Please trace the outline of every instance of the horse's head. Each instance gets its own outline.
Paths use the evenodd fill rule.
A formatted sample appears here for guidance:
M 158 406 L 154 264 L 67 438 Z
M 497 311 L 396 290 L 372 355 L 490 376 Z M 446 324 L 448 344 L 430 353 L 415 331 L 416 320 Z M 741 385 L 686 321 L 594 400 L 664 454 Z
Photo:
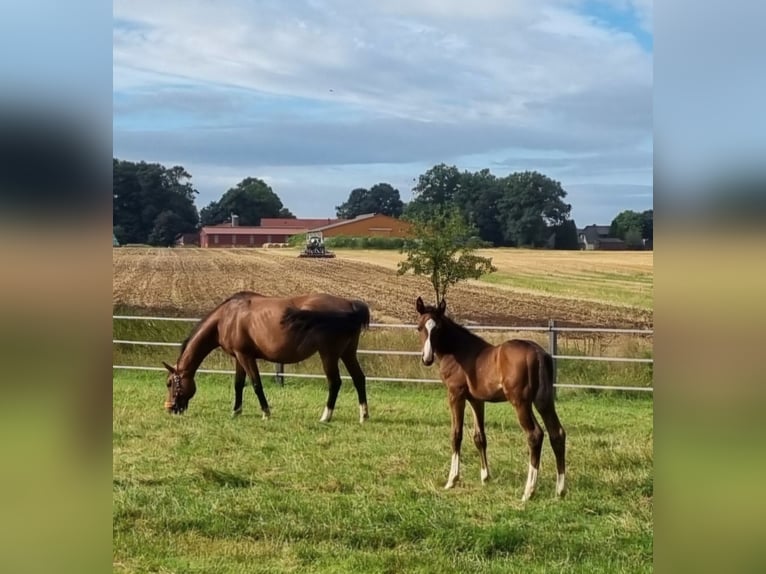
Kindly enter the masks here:
M 425 305 L 421 297 L 418 297 L 416 301 L 416 309 L 419 314 L 418 325 L 417 327 L 421 341 L 422 346 L 422 361 L 424 365 L 429 366 L 433 364 L 434 360 L 434 343 L 438 339 L 446 308 L 446 303 L 443 298 L 436 307 Z
M 188 407 L 189 400 L 193 397 L 196 391 L 196 385 L 192 376 L 187 375 L 176 368 L 169 365 L 163 361 L 163 364 L 169 373 L 166 382 L 168 393 L 164 406 L 168 413 L 179 414 L 183 413 Z

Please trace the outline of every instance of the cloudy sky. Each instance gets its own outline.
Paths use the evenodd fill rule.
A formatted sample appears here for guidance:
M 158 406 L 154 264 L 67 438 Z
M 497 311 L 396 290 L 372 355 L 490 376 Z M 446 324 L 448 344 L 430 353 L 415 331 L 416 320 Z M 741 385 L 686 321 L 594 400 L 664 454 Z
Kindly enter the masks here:
M 192 174 L 200 209 L 246 176 L 262 177 L 298 217 L 334 215 L 334 207 L 346 199 L 351 189 L 386 181 L 399 188 L 403 201 L 410 201 L 415 178 L 441 161 L 470 171 L 488 167 L 496 176 L 533 168 L 563 182 L 577 224 L 609 223 L 619 210 L 652 208 L 653 43 L 652 0 L 317 0 L 225 1 L 192 0 L 115 0 L 113 34 L 114 156 L 119 158 L 184 165 Z

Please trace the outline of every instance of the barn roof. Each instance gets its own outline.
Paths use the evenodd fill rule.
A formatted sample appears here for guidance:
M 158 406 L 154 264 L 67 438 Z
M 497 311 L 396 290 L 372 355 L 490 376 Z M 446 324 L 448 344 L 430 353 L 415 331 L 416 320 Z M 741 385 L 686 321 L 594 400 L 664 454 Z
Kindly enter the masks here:
M 371 218 L 377 215 L 382 215 L 385 217 L 390 217 L 383 214 L 371 213 L 359 215 L 352 219 L 348 219 L 340 220 L 330 224 L 310 229 L 310 231 L 322 231 L 346 225 L 352 223 Z
M 318 226 L 331 224 L 342 221 L 336 218 L 261 218 L 261 226 L 266 227 L 272 227 L 303 228 L 309 229 Z
M 201 233 L 221 235 L 253 235 L 257 236 L 268 235 L 295 235 L 308 232 L 307 228 L 266 227 L 248 226 L 223 227 L 211 226 L 206 226 L 201 229 Z

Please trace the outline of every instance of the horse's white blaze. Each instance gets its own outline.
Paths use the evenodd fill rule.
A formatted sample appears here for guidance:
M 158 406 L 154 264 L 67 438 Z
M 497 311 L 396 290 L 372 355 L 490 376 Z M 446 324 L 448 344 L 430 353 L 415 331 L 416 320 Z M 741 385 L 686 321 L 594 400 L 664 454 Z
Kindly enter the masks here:
M 489 476 L 489 473 L 488 468 L 481 468 L 480 474 L 481 478 L 481 482 L 484 483 L 488 480 Z
M 445 488 L 452 488 L 459 474 L 460 460 L 460 455 L 457 453 L 453 453 L 452 455 L 450 472 L 448 478 Z
M 557 475 L 556 490 L 556 494 L 560 496 L 564 491 L 565 489 L 565 473 L 562 473 Z
M 331 418 L 333 413 L 333 409 L 329 409 L 328 407 L 325 407 L 324 411 L 321 418 L 320 417 L 320 422 L 329 422 Z
M 427 338 L 424 345 L 422 356 L 422 360 L 425 362 L 431 362 L 433 359 L 433 351 L 431 341 L 431 333 L 436 324 L 433 319 L 428 319 L 425 325 L 427 332 Z
M 530 463 L 529 467 L 528 476 L 523 496 L 521 501 L 525 501 L 529 499 L 533 493 L 535 489 L 537 478 L 538 473 L 538 469 L 535 469 Z

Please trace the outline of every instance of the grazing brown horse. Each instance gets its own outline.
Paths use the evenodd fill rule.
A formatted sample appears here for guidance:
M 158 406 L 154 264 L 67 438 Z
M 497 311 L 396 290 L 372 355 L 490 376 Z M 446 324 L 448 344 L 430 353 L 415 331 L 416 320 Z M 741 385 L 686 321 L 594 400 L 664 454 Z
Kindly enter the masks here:
M 162 362 L 169 372 L 167 380 L 168 394 L 165 407 L 169 413 L 179 414 L 185 411 L 196 390 L 194 375 L 205 357 L 218 347 L 236 359 L 234 417 L 242 411 L 242 396 L 247 375 L 250 379 L 265 419 L 271 414 L 259 374 L 257 359 L 284 364 L 298 363 L 319 352 L 329 385 L 329 394 L 321 421 L 330 422 L 341 384 L 338 361 L 342 360 L 352 378 L 358 397 L 361 423 L 368 418 L 365 375 L 357 359 L 356 353 L 362 329 L 369 326 L 370 314 L 367 304 L 363 301 L 347 299 L 327 294 L 311 294 L 285 298 L 271 297 L 244 290 L 229 297 L 199 322 L 182 345 L 181 352 L 175 366 Z
M 440 375 L 447 388 L 451 415 L 452 459 L 451 468 L 445 488 L 452 488 L 458 478 L 465 406 L 466 400 L 471 407 L 474 417 L 474 442 L 480 454 L 482 484 L 489 480 L 489 474 L 486 451 L 487 443 L 484 426 L 485 403 L 509 402 L 515 407 L 520 425 L 526 433 L 530 457 L 528 477 L 521 501 L 529 500 L 535 489 L 544 434 L 533 413 L 532 404 L 536 407 L 548 431 L 557 466 L 556 496 L 563 496 L 565 488 L 565 435 L 554 406 L 552 357 L 539 345 L 533 341 L 514 339 L 495 346 L 445 316 L 446 304 L 443 299 L 437 307 L 424 305 L 422 298 L 418 297 L 415 305 L 419 314 L 418 329 L 422 345 L 422 362 L 428 366 L 433 364 L 435 355 L 439 360 Z

